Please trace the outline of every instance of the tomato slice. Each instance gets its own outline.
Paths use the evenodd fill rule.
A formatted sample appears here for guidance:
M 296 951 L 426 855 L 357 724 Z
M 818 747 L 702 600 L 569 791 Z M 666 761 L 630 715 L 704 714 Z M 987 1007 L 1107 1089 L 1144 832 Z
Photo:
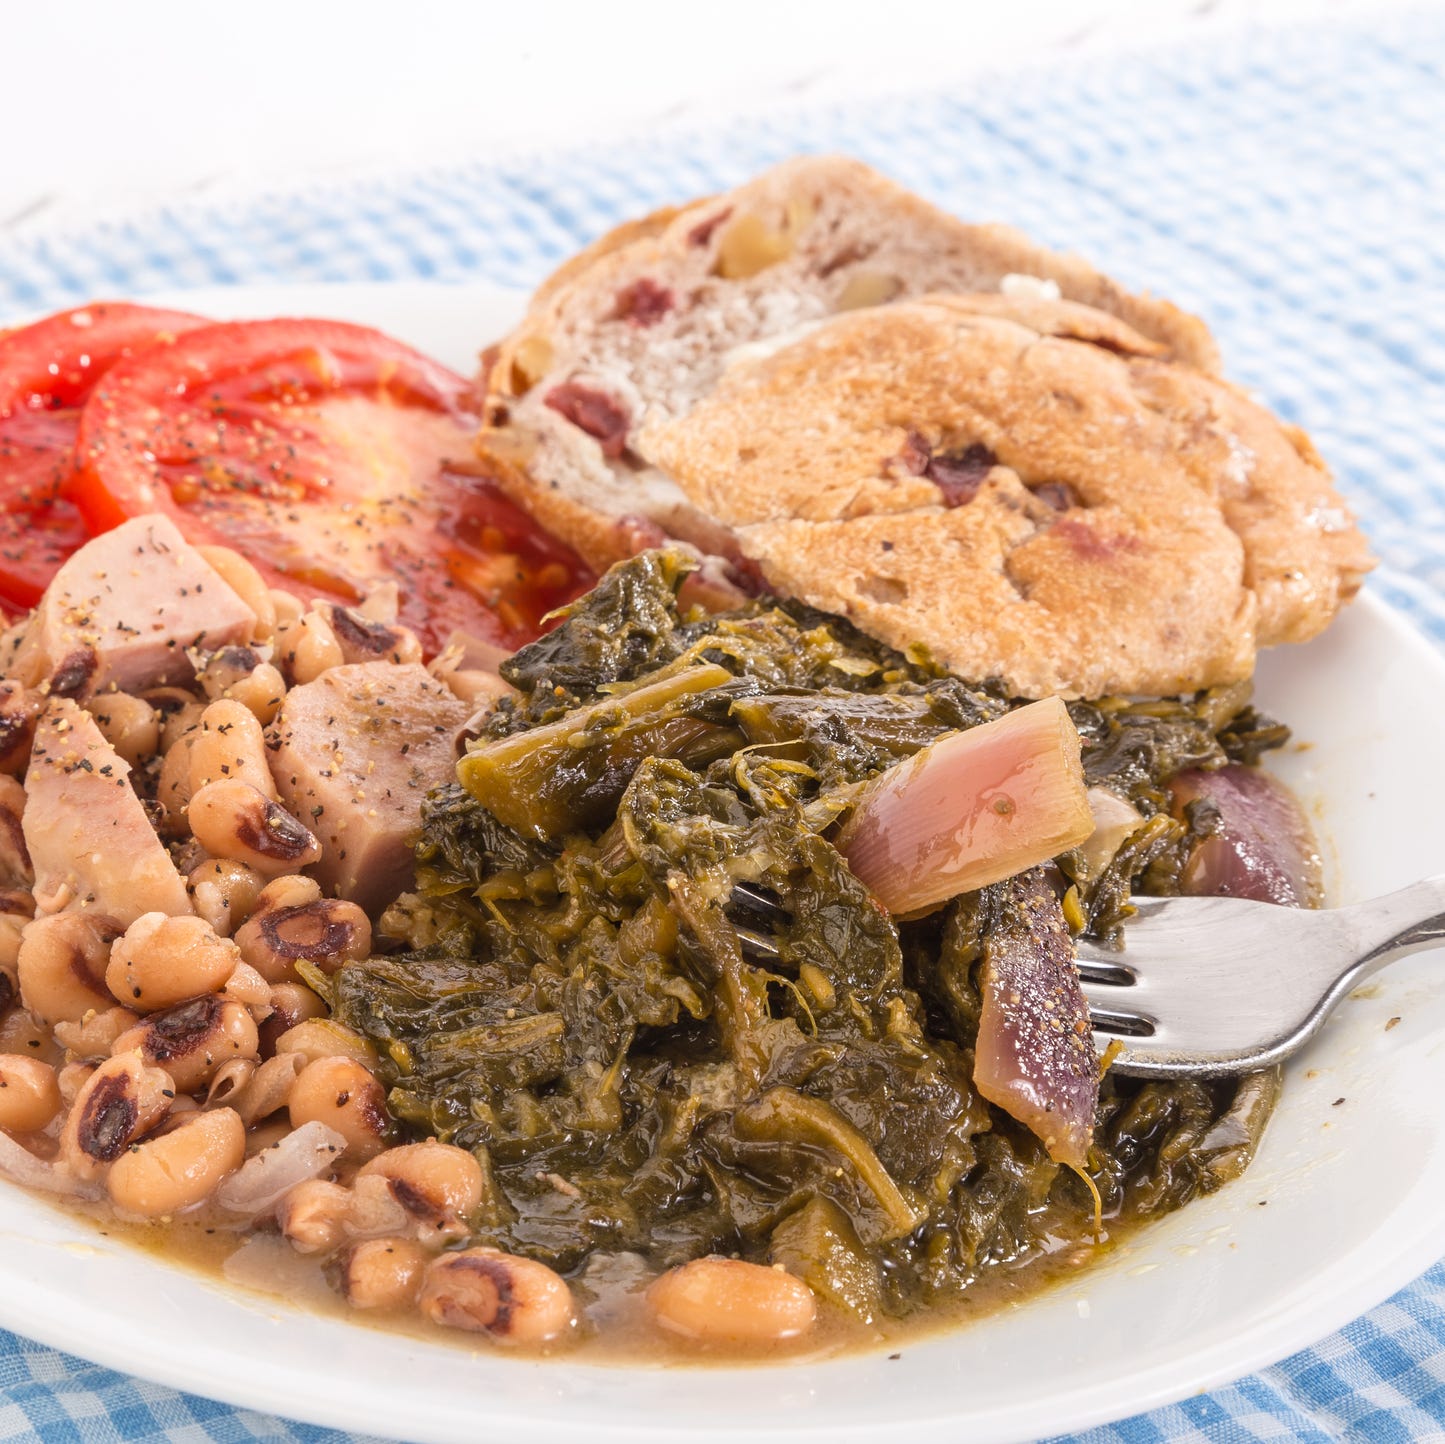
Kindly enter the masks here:
M 127 303 L 92 303 L 0 335 L 0 602 L 20 611 L 35 604 L 58 566 L 91 535 L 78 509 L 60 494 L 71 473 L 80 409 L 101 376 L 117 361 L 144 348 L 165 343 L 184 331 L 206 323 L 200 317 Z
M 345 323 L 313 320 L 275 320 L 214 325 L 189 333 L 162 355 L 140 354 L 111 371 L 83 410 L 73 495 L 90 525 L 101 530 L 142 512 L 166 511 L 191 541 L 230 545 L 246 555 L 271 581 L 306 600 L 319 595 L 351 603 L 387 579 L 401 584 L 401 616 L 433 654 L 457 628 L 511 648 L 537 636 L 546 613 L 582 592 L 592 579 L 578 558 L 506 499 L 485 476 L 470 474 L 471 438 L 478 424 L 475 390 L 463 378 L 378 331 Z

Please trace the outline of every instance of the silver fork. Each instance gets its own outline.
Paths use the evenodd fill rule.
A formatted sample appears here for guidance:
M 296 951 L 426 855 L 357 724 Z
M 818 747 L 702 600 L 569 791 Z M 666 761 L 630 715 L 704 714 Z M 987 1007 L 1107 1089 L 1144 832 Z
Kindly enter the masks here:
M 1116 1036 L 1124 1045 L 1111 1066 L 1122 1074 L 1209 1077 L 1261 1067 L 1285 1058 L 1311 1038 L 1341 999 L 1366 978 L 1401 956 L 1445 942 L 1445 876 L 1437 876 L 1368 902 L 1330 910 L 1303 910 L 1229 898 L 1134 899 L 1139 913 L 1124 925 L 1125 950 L 1119 953 L 1079 940 L 1079 968 L 1100 1047 Z

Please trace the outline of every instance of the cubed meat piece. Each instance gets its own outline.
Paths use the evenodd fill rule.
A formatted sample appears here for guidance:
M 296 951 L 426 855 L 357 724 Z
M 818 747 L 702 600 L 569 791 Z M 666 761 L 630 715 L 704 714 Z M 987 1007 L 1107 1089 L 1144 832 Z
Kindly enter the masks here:
M 7 672 L 33 687 L 46 683 L 52 695 L 84 699 L 110 687 L 128 691 L 190 680 L 194 670 L 186 649 L 197 647 L 212 650 L 249 639 L 256 621 L 252 611 L 163 515 L 137 517 L 87 543 L 60 568 L 29 621 Z
M 181 916 L 193 912 L 185 884 L 129 782 L 130 768 L 104 739 L 91 715 L 68 699 L 52 698 L 37 724 L 30 765 L 25 779 L 26 801 L 21 825 L 35 873 L 35 896 L 41 908 L 75 908 L 108 915 L 125 927 L 149 911 Z
M 334 667 L 313 682 L 291 689 L 271 730 L 271 768 L 284 805 L 319 837 L 325 850 L 322 860 L 309 870 L 326 889 L 376 912 L 412 884 L 413 844 L 420 823 L 420 805 L 427 791 L 454 778 L 457 736 L 471 710 L 421 666 L 375 662 Z

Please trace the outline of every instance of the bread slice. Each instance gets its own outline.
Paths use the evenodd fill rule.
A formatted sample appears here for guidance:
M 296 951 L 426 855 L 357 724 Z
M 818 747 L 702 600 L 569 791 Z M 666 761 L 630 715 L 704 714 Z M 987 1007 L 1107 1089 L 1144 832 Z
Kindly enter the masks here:
M 947 664 L 971 677 L 998 676 L 1021 695 L 1173 692 L 1248 676 L 1257 644 L 1313 635 L 1368 566 L 1362 541 L 1309 445 L 1217 377 L 1216 349 L 1202 324 L 1164 302 L 1128 294 L 1078 260 L 1053 254 L 1000 227 L 963 225 L 851 160 L 806 158 L 780 166 L 728 195 L 655 216 L 601 241 L 540 291 L 523 323 L 492 357 L 480 451 L 503 487 L 598 567 L 671 535 L 726 558 L 767 586 L 841 613 L 896 646 L 923 641 Z
M 1207 370 L 1218 364 L 1213 340 L 1202 323 L 1165 302 L 1129 294 L 1077 258 L 1057 255 L 1004 226 L 963 224 L 853 159 L 806 156 L 780 165 L 727 195 L 629 222 L 574 257 L 540 288 L 522 324 L 488 360 L 488 421 L 480 442 L 485 453 L 512 464 L 500 479 L 510 492 L 595 566 L 635 552 L 639 541 L 665 533 L 727 555 L 727 539 L 668 482 L 638 467 L 626 441 L 645 413 L 676 417 L 707 393 L 743 348 L 776 342 L 835 313 L 932 291 L 993 291 L 1004 285 L 1034 285 L 1121 317 L 1170 355 Z

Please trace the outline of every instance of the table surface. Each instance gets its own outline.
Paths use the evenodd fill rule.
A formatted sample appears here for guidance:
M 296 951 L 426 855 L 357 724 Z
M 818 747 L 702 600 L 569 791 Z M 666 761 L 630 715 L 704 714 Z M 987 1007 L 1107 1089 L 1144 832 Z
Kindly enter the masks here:
M 1001 6 L 974 0 L 850 0 L 739 0 L 705 9 L 656 0 L 598 6 L 554 1 L 507 7 L 453 0 L 428 5 L 426 27 L 398 25 L 396 5 L 379 0 L 298 5 L 292 0 L 254 0 L 242 13 L 169 0 L 121 6 L 106 0 L 72 0 L 68 5 L 11 5 L 4 15 L 5 77 L 0 89 L 0 133 L 11 138 L 0 173 L 0 234 L 32 235 L 179 198 L 203 199 L 540 149 L 801 104 L 934 87 L 987 69 L 1073 53 L 1081 56 L 1218 32 L 1246 22 L 1326 19 L 1378 8 L 1355 0 L 1016 0 Z

